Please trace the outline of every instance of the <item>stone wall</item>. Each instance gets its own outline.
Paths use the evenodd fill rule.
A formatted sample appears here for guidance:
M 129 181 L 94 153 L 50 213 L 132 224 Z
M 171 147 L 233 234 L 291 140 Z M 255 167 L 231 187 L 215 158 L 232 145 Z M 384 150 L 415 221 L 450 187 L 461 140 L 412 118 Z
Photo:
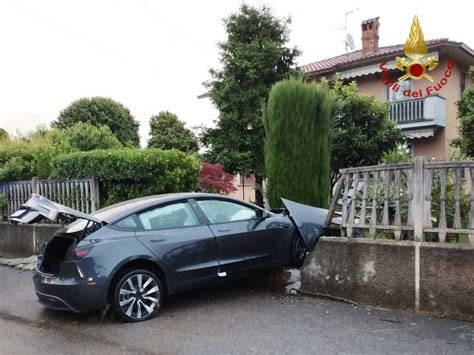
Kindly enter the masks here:
M 348 299 L 363 304 L 401 309 L 416 310 L 417 290 L 419 286 L 419 298 L 420 310 L 446 317 L 464 319 L 474 321 L 474 247 L 467 245 L 428 243 L 420 243 L 419 284 L 416 284 L 415 243 L 378 240 L 330 237 L 321 238 L 314 252 L 309 254 L 302 270 L 301 290 L 311 292 L 323 293 Z
M 58 230 L 62 227 L 58 225 L 41 224 L 29 225 L 14 225 L 10 223 L 0 223 L 0 256 L 7 257 L 26 257 L 40 253 L 42 245 Z

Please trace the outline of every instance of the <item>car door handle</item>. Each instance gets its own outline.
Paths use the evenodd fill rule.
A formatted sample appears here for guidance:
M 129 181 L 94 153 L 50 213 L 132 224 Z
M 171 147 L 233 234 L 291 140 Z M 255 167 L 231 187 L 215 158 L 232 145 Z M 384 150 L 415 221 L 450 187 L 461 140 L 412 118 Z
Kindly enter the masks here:
M 165 241 L 165 239 L 151 239 L 150 242 L 154 243 L 161 242 Z
M 218 229 L 218 232 L 222 232 L 221 233 L 225 232 L 229 232 L 232 230 L 230 229 Z

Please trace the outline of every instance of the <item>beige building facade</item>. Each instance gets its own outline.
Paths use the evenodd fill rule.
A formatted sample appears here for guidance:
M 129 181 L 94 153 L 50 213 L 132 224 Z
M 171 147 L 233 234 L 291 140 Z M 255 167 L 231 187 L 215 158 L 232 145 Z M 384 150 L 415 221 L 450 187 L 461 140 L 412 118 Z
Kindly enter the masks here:
M 433 81 L 423 77 L 418 80 L 411 78 L 401 81 L 397 80 L 405 74 L 397 66 L 397 57 L 405 58 L 404 44 L 382 47 L 378 46 L 378 32 L 380 25 L 379 19 L 375 18 L 362 22 L 362 49 L 339 56 L 308 64 L 302 67 L 307 76 L 313 80 L 318 80 L 323 77 L 331 80 L 337 76 L 345 82 L 356 81 L 360 92 L 373 96 L 377 99 L 388 103 L 390 117 L 407 138 L 407 142 L 415 155 L 438 160 L 447 160 L 452 150 L 450 142 L 458 136 L 457 102 L 463 90 L 471 84 L 471 78 L 468 68 L 474 64 L 474 51 L 462 42 L 454 42 L 447 39 L 426 40 L 428 51 L 426 58 L 433 58 L 438 64 L 432 69 L 426 64 L 425 72 Z

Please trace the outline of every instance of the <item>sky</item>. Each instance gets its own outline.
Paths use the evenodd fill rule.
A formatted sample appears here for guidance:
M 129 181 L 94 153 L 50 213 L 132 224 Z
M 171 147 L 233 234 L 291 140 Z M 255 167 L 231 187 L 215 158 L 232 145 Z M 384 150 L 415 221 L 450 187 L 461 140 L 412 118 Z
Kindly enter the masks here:
M 191 128 L 199 125 L 212 126 L 218 114 L 209 99 L 197 99 L 205 90 L 202 83 L 209 79 L 209 68 L 219 68 L 218 43 L 227 37 L 221 20 L 239 9 L 242 0 L 159 1 L 150 0 L 0 0 L 0 126 L 12 134 L 33 130 L 39 123 L 48 125 L 73 101 L 83 97 L 102 96 L 109 97 L 124 104 L 140 123 L 141 144 L 145 146 L 149 131 L 148 121 L 151 116 L 165 110 L 173 112 Z M 379 46 L 405 43 L 413 16 L 418 15 L 426 39 L 445 38 L 464 42 L 473 49 L 474 41 L 471 25 L 474 2 L 454 0 L 443 2 L 421 0 L 408 2 L 384 1 L 316 1 L 286 0 L 260 1 L 246 0 L 247 4 L 258 6 L 268 5 L 278 17 L 292 16 L 290 43 L 303 51 L 297 62 L 301 65 L 344 53 L 344 13 L 356 10 L 348 16 L 347 30 L 355 40 L 355 49 L 361 49 L 360 21 L 380 16 Z

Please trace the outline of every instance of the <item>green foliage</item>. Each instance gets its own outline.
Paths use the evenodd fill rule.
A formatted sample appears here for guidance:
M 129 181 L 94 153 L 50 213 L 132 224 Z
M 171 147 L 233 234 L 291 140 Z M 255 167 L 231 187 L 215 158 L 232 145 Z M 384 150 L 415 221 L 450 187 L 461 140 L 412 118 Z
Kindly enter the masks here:
M 62 111 L 56 121 L 52 122 L 52 127 L 62 129 L 68 128 L 73 126 L 79 122 L 86 122 L 98 127 L 105 125 L 108 126 L 122 144 L 128 146 L 139 146 L 139 136 L 138 132 L 139 124 L 130 113 L 129 109 L 124 106 L 120 103 L 109 98 L 99 97 L 93 97 L 91 98 L 83 98 L 75 101 Z
M 70 128 L 62 130 L 57 129 L 49 130 L 45 127 L 37 127 L 36 131 L 31 132 L 24 136 L 16 137 L 14 139 L 0 140 L 0 181 L 28 180 L 34 177 L 42 179 L 48 178 L 50 173 L 50 162 L 52 158 L 60 154 L 83 150 L 118 148 L 123 147 L 118 140 L 112 133 L 109 128 L 104 126 L 96 127 L 88 123 L 79 122 Z
M 41 130 L 23 137 L 0 141 L 0 181 L 23 180 L 28 180 L 34 177 L 41 178 L 47 178 L 50 171 L 49 162 L 52 157 L 62 152 L 62 148 L 52 144 L 50 137 Z
M 115 150 L 99 150 L 87 152 L 78 152 L 57 156 L 51 161 L 51 178 L 83 178 L 95 176 L 99 181 L 101 205 L 108 205 L 128 199 L 155 194 L 195 190 L 199 179 L 200 161 L 193 155 L 189 155 L 176 150 L 164 151 L 157 149 L 148 149 L 144 150 L 123 148 Z
M 465 90 L 461 96 L 461 99 L 457 102 L 458 107 L 459 129 L 459 137 L 453 140 L 452 145 L 460 149 L 462 153 L 474 159 L 474 86 L 471 86 Z
M 2 193 L 0 193 L 0 210 L 7 207 L 8 202 L 6 194 Z
M 337 180 L 339 169 L 349 167 L 375 165 L 380 161 L 384 153 L 395 149 L 397 145 L 403 142 L 404 138 L 402 134 L 388 117 L 388 108 L 386 103 L 379 102 L 372 96 L 360 94 L 355 83 L 344 85 L 341 81 L 337 80 L 330 86 L 337 99 L 337 108 L 334 115 L 332 133 L 332 161 L 333 183 Z
M 86 151 L 98 149 L 108 149 L 121 148 L 122 144 L 107 126 L 99 126 L 97 127 L 89 123 L 79 122 L 72 126 L 72 127 L 60 130 L 52 130 L 50 133 L 53 144 L 57 146 L 63 146 L 63 150 L 76 151 Z
M 330 134 L 333 99 L 327 88 L 321 84 L 305 83 L 296 79 L 282 81 L 274 85 L 270 92 L 268 104 L 264 112 L 264 121 L 266 137 L 265 144 L 265 163 L 268 182 L 267 196 L 271 207 L 275 208 L 281 205 L 280 197 L 283 197 L 307 204 L 320 207 L 327 207 L 329 201 L 330 183 Z
M 381 158 L 382 163 L 387 164 L 395 164 L 400 163 L 409 162 L 413 161 L 413 156 L 411 151 L 406 144 L 399 144 L 396 149 L 383 153 L 382 160 Z
M 6 130 L 2 128 L 0 128 L 0 141 L 8 140 L 9 138 L 9 136 Z
M 150 117 L 150 138 L 148 141 L 148 148 L 158 148 L 166 150 L 175 149 L 185 152 L 194 153 L 198 151 L 198 142 L 193 132 L 185 127 L 184 122 L 180 121 L 176 115 L 167 111 L 162 111 L 157 115 Z
M 223 21 L 227 34 L 227 40 L 219 44 L 221 69 L 210 71 L 212 79 L 207 85 L 212 102 L 220 112 L 216 127 L 205 130 L 201 137 L 202 143 L 209 148 L 205 156 L 206 161 L 223 164 L 226 171 L 230 173 L 240 172 L 244 176 L 255 174 L 257 184 L 260 184 L 264 174 L 264 131 L 261 115 L 261 109 L 273 84 L 287 77 L 295 68 L 295 58 L 301 53 L 298 49 L 288 47 L 289 35 L 288 26 L 291 22 L 289 18 L 283 19 L 276 18 L 268 7 L 256 8 L 243 4 L 237 13 L 232 14 Z M 263 199 L 261 193 L 257 191 L 257 204 L 263 204 Z

